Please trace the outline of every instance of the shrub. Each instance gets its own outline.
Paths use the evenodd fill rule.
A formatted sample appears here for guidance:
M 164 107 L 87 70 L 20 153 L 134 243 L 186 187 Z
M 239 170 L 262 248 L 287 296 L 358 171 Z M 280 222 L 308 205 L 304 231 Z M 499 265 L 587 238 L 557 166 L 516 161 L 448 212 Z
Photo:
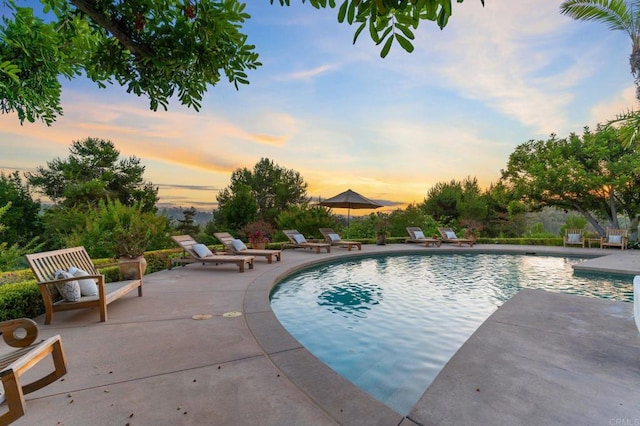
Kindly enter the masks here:
M 410 204 L 406 209 L 396 209 L 389 214 L 389 220 L 391 228 L 390 233 L 391 236 L 403 237 L 408 236 L 406 228 L 409 227 L 420 227 L 426 236 L 439 235 L 437 228 L 441 225 L 414 204 Z
M 254 222 L 249 223 L 242 228 L 241 227 L 240 233 L 245 236 L 248 242 L 253 244 L 258 243 L 269 243 L 273 237 L 275 231 L 271 225 L 267 222 L 263 220 L 259 220 Z
M 24 317 L 30 318 L 34 318 L 44 313 L 45 310 L 41 295 L 35 280 L 32 280 L 27 282 L 7 284 L 0 286 L 0 321 L 2 321 Z
M 338 222 L 335 216 L 331 214 L 328 208 L 321 206 L 313 206 L 303 205 L 293 207 L 279 214 L 276 221 L 278 226 L 281 230 L 294 229 L 306 236 L 312 236 L 318 238 L 322 237 L 319 231 L 320 228 L 336 228 Z M 282 240 L 286 240 L 283 233 L 278 233 L 278 237 L 282 236 Z
M 566 218 L 565 224 L 560 227 L 559 232 L 560 236 L 564 236 L 565 229 L 586 229 L 588 223 L 586 218 L 582 215 L 573 214 L 569 214 Z
M 159 241 L 165 241 L 168 228 L 168 221 L 166 217 L 156 215 L 149 212 L 144 212 L 140 203 L 133 206 L 123 205 L 119 200 L 111 201 L 101 201 L 97 209 L 93 210 L 88 213 L 85 226 L 81 228 L 77 228 L 66 241 L 68 246 L 83 245 L 91 257 L 101 258 L 136 257 L 142 255 L 152 243 L 163 244 Z

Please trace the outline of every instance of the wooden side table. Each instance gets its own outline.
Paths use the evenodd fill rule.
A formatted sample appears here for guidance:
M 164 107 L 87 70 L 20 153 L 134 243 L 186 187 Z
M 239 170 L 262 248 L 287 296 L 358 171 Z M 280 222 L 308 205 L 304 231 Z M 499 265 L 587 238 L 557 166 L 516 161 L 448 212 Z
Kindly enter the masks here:
M 596 238 L 594 237 L 590 237 L 592 238 L 587 238 L 587 242 L 590 249 L 591 248 L 593 243 L 598 245 L 598 247 L 602 248 L 601 242 L 601 238 L 600 237 Z

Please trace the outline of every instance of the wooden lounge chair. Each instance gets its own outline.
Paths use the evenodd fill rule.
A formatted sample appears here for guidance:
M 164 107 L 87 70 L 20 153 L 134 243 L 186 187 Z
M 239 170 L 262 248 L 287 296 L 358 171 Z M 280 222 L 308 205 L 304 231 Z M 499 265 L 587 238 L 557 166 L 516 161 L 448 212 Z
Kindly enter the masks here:
M 324 237 L 326 242 L 330 243 L 333 246 L 346 247 L 350 252 L 353 247 L 357 247 L 360 251 L 362 248 L 362 242 L 350 241 L 342 240 L 340 236 L 331 228 L 319 228 L 320 231 Z
M 601 238 L 601 247 L 619 247 L 623 250 L 625 250 L 627 246 L 628 235 L 628 231 L 625 229 L 615 229 L 611 228 L 606 230 L 606 236 Z
M 437 228 L 442 237 L 442 241 L 446 243 L 456 244 L 460 247 L 464 244 L 470 245 L 468 246 L 472 248 L 475 243 L 475 239 L 462 238 L 458 238 L 454 231 L 450 228 Z
M 585 237 L 585 233 L 583 229 L 565 229 L 565 233 L 563 239 L 563 246 L 565 247 L 573 245 L 577 245 L 584 248 L 586 240 Z
M 280 262 L 282 250 L 260 249 L 252 249 L 246 248 L 238 250 L 234 244 L 234 238 L 231 234 L 224 232 L 219 233 L 214 233 L 214 236 L 224 245 L 225 249 L 229 254 L 236 255 L 241 255 L 264 256 L 269 264 L 271 264 L 274 257 Z
M 406 239 L 405 242 L 411 242 L 420 244 L 424 244 L 427 247 L 433 245 L 440 248 L 442 241 L 437 238 L 426 237 L 420 227 L 406 227 L 410 237 Z
M 3 350 L 0 359 L 0 377 L 4 391 L 4 395 L 0 394 L 0 403 L 5 401 L 8 408 L 0 417 L 0 425 L 7 425 L 24 415 L 26 410 L 26 403 L 24 395 L 35 391 L 55 381 L 67 373 L 66 359 L 59 334 L 35 344 L 38 334 L 38 328 L 36 322 L 27 318 L 21 318 L 0 322 L 0 332 L 5 343 L 15 349 L 9 352 Z M 29 383 L 22 385 L 21 380 L 23 374 L 48 356 L 50 353 L 53 363 L 53 371 Z
M 286 235 L 289 240 L 289 243 L 285 244 L 285 247 L 298 248 L 307 248 L 311 250 L 315 250 L 319 254 L 321 249 L 326 249 L 327 253 L 330 253 L 331 247 L 330 243 L 322 242 L 324 243 L 309 242 L 305 239 L 303 235 L 296 230 L 283 230 L 284 234 Z
M 130 262 L 138 269 L 137 278 L 108 283 L 105 282 L 104 275 L 100 274 L 83 246 L 52 251 L 29 254 L 25 256 L 36 279 L 45 306 L 45 324 L 51 324 L 54 312 L 95 307 L 99 308 L 101 322 L 105 322 L 107 318 L 107 305 L 136 288 L 138 292 L 138 297 L 142 297 L 143 274 L 141 264 L 137 261 Z M 82 281 L 95 281 L 93 292 L 71 300 L 62 298 L 59 287 L 65 284 L 83 286 Z M 59 271 L 69 271 L 72 267 L 84 271 L 87 275 L 60 278 Z M 100 264 L 100 268 L 118 265 L 121 263 Z
M 226 263 L 231 263 L 237 265 L 240 272 L 244 272 L 246 264 L 249 268 L 253 270 L 254 256 L 238 256 L 223 254 L 214 254 L 205 246 L 196 242 L 191 236 L 187 235 L 171 236 L 171 239 L 183 249 L 183 257 L 170 259 L 169 269 L 172 269 L 174 264 L 179 264 L 183 265 L 193 263 L 212 264 L 216 265 Z

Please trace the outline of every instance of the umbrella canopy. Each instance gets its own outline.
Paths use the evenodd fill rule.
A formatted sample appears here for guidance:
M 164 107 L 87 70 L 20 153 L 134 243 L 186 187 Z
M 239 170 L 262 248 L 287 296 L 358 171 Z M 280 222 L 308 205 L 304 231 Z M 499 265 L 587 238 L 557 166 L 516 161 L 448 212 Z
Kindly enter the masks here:
M 375 209 L 383 206 L 349 189 L 335 196 L 320 202 L 320 205 L 333 208 L 348 208 L 347 234 L 347 238 L 349 238 L 350 209 Z

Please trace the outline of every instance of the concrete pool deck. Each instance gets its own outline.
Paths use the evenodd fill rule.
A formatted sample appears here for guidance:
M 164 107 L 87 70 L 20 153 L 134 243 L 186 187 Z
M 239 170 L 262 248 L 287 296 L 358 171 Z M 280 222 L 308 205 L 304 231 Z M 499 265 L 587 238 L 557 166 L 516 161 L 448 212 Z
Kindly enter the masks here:
M 521 292 L 496 311 L 456 353 L 406 418 L 385 406 L 320 362 L 284 330 L 271 310 L 268 295 L 275 282 L 291 272 L 327 260 L 360 255 L 406 252 L 486 252 L 602 256 L 584 263 L 594 269 L 640 275 L 640 252 L 634 251 L 527 246 L 479 245 L 472 248 L 444 245 L 437 249 L 408 244 L 382 246 L 364 245 L 362 252 L 336 248 L 328 255 L 298 250 L 284 250 L 282 261 L 269 264 L 262 258 L 256 258 L 255 268 L 239 274 L 233 265 L 189 265 L 146 275 L 142 299 L 130 294 L 108 306 L 109 321 L 101 324 L 95 309 L 56 313 L 52 325 L 43 325 L 42 317 L 37 318 L 43 338 L 60 333 L 68 361 L 69 374 L 57 382 L 27 396 L 27 412 L 15 425 L 335 425 L 520 424 L 640 424 L 640 335 L 634 324 L 632 304 L 530 290 Z M 38 374 L 40 366 L 27 374 Z

